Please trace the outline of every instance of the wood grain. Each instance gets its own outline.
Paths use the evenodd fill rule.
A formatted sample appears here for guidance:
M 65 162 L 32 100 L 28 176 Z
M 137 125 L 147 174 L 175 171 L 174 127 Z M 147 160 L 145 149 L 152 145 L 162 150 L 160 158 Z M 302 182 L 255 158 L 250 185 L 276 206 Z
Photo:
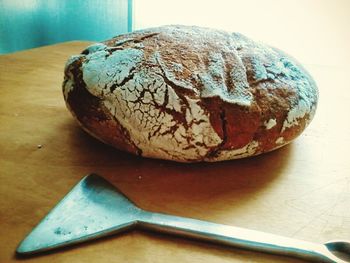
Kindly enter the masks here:
M 331 239 L 347 239 L 350 235 L 350 166 L 348 154 L 350 147 L 350 122 L 348 106 L 350 102 L 349 84 L 347 77 L 350 67 L 307 66 L 320 87 L 320 103 L 314 121 L 298 139 L 282 149 L 254 158 L 208 164 L 180 164 L 172 162 L 140 158 L 118 151 L 95 140 L 80 129 L 66 108 L 61 91 L 64 64 L 69 55 L 79 53 L 89 42 L 69 42 L 61 44 L 0 56 L 0 262 L 15 262 L 23 260 L 15 257 L 14 251 L 19 242 L 62 197 L 87 173 L 97 172 L 117 186 L 141 207 L 149 210 L 190 217 L 259 230 L 316 242 L 324 242 Z M 139 231 L 133 231 L 86 244 L 26 259 L 26 262 L 201 262 L 302 262 L 296 260 L 220 246 L 170 236 Z

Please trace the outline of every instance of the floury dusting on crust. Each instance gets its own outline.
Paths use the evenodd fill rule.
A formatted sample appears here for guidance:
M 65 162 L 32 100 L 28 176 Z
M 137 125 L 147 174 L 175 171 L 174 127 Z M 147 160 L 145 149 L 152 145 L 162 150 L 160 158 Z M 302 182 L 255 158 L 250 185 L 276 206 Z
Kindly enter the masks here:
M 265 121 L 264 124 L 267 130 L 271 129 L 272 128 L 277 124 L 276 119 L 270 119 L 269 121 Z
M 316 109 L 317 102 L 318 98 L 318 94 L 315 90 L 316 85 L 310 76 L 306 72 L 301 70 L 301 66 L 298 67 L 286 58 L 282 60 L 286 69 L 288 70 L 286 74 L 288 80 L 293 81 L 297 90 L 298 95 L 298 99 L 296 105 L 293 105 L 288 113 L 287 117 L 284 122 L 281 132 L 283 132 L 287 129 L 299 124 L 298 121 L 302 119 L 308 114 L 307 122 L 309 122 L 313 119 Z
M 63 88 L 63 94 L 66 101 L 68 99 L 68 95 L 72 90 L 74 87 L 74 80 L 73 82 L 74 77 L 70 71 L 66 71 L 68 72 L 66 74 L 68 75 L 66 79 L 66 81 Z M 72 64 L 76 61 L 80 59 L 83 56 L 79 55 L 74 55 L 76 56 L 71 56 L 67 61 L 65 66 L 65 70 Z
M 248 157 L 278 148 L 286 144 L 299 135 L 312 118 L 316 109 L 317 95 L 316 85 L 303 69 L 292 59 L 275 49 L 256 43 L 241 35 L 203 28 L 182 26 L 169 26 L 159 28 L 137 31 L 105 42 L 91 45 L 80 54 L 67 60 L 63 90 L 67 105 L 84 129 L 96 137 L 118 148 L 147 157 L 167 159 L 183 162 L 210 161 L 218 161 Z
M 103 97 L 104 93 L 107 94 L 114 91 L 119 86 L 123 86 L 123 82 L 132 72 L 142 60 L 143 56 L 143 52 L 139 49 L 131 49 L 120 50 L 111 54 L 106 50 L 100 50 L 86 56 L 87 61 L 82 65 L 83 75 L 83 79 L 87 86 L 88 91 L 95 96 Z
M 103 100 L 103 104 L 118 121 L 129 133 L 133 141 L 142 152 L 144 156 L 155 157 L 161 155 L 166 156 L 170 159 L 183 160 L 195 160 L 206 155 L 211 148 L 219 145 L 222 141 L 213 129 L 207 115 L 199 105 L 199 99 L 193 99 L 186 97 L 180 98 L 171 86 L 167 85 L 163 77 L 146 68 L 140 69 L 140 63 L 144 56 L 143 50 L 131 48 L 116 51 L 110 55 L 106 48 L 99 48 L 93 53 L 87 55 L 82 67 L 83 79 L 89 92 Z M 179 114 L 183 120 L 175 119 Z
M 203 89 L 201 93 L 201 97 L 204 98 L 217 97 L 217 96 L 230 103 L 245 106 L 250 106 L 253 100 L 252 95 L 248 90 L 249 85 L 248 82 L 245 68 L 241 60 L 238 56 L 236 52 L 232 52 L 229 54 L 233 57 L 236 64 L 229 66 L 232 66 L 231 70 L 226 67 L 228 67 L 221 53 L 210 53 L 208 57 L 209 62 L 207 70 L 203 73 L 199 73 L 199 77 L 203 85 Z M 229 69 L 229 74 L 228 78 L 233 80 L 234 89 L 230 90 L 230 88 L 226 84 L 227 75 L 226 77 L 225 75 Z
M 221 161 L 234 159 L 243 158 L 255 155 L 258 151 L 259 144 L 257 141 L 253 141 L 243 147 L 237 149 L 227 150 L 221 151 L 218 156 L 214 159 L 208 159 L 205 161 Z

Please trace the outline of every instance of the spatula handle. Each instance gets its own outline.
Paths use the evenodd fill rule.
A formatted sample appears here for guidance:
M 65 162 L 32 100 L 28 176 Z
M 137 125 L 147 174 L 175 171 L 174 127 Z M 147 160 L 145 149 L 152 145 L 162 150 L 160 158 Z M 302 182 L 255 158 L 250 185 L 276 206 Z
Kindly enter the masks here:
M 294 239 L 266 233 L 242 228 L 219 224 L 193 219 L 174 216 L 164 214 L 147 212 L 145 211 L 139 222 L 145 228 L 167 233 L 175 234 L 192 238 L 199 239 L 252 250 L 295 257 L 318 262 L 346 262 L 339 259 L 329 252 L 324 245 Z

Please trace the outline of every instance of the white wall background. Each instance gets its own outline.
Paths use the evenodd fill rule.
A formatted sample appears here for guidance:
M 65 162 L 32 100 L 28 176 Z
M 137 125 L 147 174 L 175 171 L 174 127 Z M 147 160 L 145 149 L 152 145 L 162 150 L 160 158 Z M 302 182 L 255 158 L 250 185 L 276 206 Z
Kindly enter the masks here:
M 292 55 L 300 61 L 307 64 L 342 66 L 350 64 L 350 0 L 239 0 L 217 0 L 213 1 L 187 0 L 177 0 L 171 1 L 163 0 L 134 0 L 134 30 L 168 24 L 180 24 L 204 26 L 232 31 L 236 31 L 279 48 Z

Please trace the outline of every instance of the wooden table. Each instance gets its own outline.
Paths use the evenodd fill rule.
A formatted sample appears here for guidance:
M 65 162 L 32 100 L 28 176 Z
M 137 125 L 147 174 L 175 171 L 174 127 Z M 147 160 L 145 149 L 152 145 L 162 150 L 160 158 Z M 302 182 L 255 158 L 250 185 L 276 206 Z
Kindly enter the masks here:
M 331 239 L 350 239 L 350 120 L 349 116 L 350 93 L 348 77 L 350 68 L 306 65 L 318 83 L 321 97 L 315 119 L 302 135 L 293 143 L 279 150 L 254 158 L 207 164 L 180 164 L 172 162 L 139 158 L 120 152 L 97 141 L 81 130 L 66 108 L 61 91 L 64 64 L 69 55 L 79 53 L 89 42 L 72 42 L 0 56 L 0 262 L 21 261 L 13 254 L 19 242 L 82 177 L 91 172 L 97 172 L 117 186 L 141 207 L 153 211 L 168 213 L 254 229 L 316 242 L 324 242 Z M 26 262 L 224 262 L 302 262 L 296 260 L 194 241 L 172 236 L 151 233 L 137 230 L 67 249 L 27 259 Z

